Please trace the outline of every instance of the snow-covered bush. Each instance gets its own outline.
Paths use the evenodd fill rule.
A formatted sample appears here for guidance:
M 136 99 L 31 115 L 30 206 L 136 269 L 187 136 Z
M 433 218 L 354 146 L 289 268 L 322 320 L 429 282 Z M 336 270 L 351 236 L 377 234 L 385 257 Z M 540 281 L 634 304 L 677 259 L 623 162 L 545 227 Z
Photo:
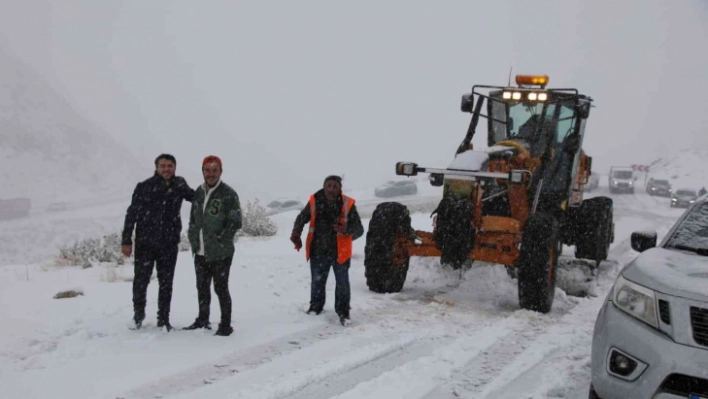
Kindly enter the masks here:
M 243 221 L 242 234 L 246 236 L 253 236 L 257 237 L 264 236 L 274 236 L 277 232 L 277 226 L 266 214 L 265 208 L 259 204 L 259 200 L 257 199 L 253 202 L 247 202 L 246 210 L 243 216 Z
M 113 233 L 105 236 L 101 239 L 95 238 L 88 238 L 74 243 L 70 245 L 64 245 L 59 247 L 59 254 L 54 261 L 57 266 L 81 266 L 85 268 L 92 267 L 93 263 L 114 263 L 119 266 L 124 264 L 125 260 L 121 251 L 121 235 L 117 233 Z M 187 234 L 182 231 L 178 245 L 179 252 L 189 251 L 191 248 Z M 256 231 L 261 231 L 265 228 L 260 226 L 259 217 L 253 218 L 258 221 Z M 254 235 L 275 235 L 275 225 L 273 224 L 273 234 L 251 234 Z M 112 282 L 115 279 L 111 276 L 106 276 L 106 281 Z M 233 242 L 237 241 L 238 237 L 237 235 Z M 123 280 L 120 276 L 116 279 Z M 272 223 L 269 219 L 267 222 Z
M 123 257 L 121 253 L 121 238 L 119 234 L 115 233 L 104 236 L 102 239 L 93 238 L 89 238 L 76 242 L 72 245 L 59 246 L 59 254 L 56 259 L 55 263 L 59 266 L 81 266 L 85 268 L 91 267 L 93 262 L 114 262 L 118 264 L 123 264 Z

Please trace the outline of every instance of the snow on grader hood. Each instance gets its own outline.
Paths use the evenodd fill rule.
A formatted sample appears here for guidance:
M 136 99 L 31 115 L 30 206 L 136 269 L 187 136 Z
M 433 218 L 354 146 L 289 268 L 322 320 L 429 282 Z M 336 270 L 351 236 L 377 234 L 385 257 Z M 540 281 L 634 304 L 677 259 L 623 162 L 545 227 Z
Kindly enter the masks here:
M 490 158 L 490 154 L 494 154 L 507 151 L 512 151 L 514 147 L 500 146 L 495 146 L 479 151 L 469 150 L 457 155 L 453 160 L 448 167 L 448 169 L 455 170 L 480 171 L 488 162 Z
M 438 256 L 442 263 L 457 268 L 476 260 L 505 265 L 518 280 L 520 307 L 545 313 L 551 310 L 555 291 L 557 263 L 563 244 L 576 246 L 575 257 L 599 263 L 607 258 L 610 243 L 614 240 L 613 201 L 606 197 L 583 199 L 583 188 L 589 181 L 592 159 L 583 152 L 582 147 L 586 123 L 589 117 L 592 99 L 574 89 L 546 89 L 548 76 L 517 75 L 517 87 L 474 85 L 471 93 L 462 96 L 461 110 L 473 116 L 464 138 L 447 168 L 426 168 L 410 162 L 397 162 L 396 175 L 412 176 L 428 172 L 431 185 L 443 187 L 443 197 L 433 215 L 433 232 L 412 230 L 408 208 L 398 202 L 388 202 L 379 205 L 372 216 L 367 234 L 365 260 L 367 284 L 372 292 L 399 292 L 404 286 L 411 256 Z M 472 143 L 480 117 L 487 121 L 487 149 L 474 151 Z

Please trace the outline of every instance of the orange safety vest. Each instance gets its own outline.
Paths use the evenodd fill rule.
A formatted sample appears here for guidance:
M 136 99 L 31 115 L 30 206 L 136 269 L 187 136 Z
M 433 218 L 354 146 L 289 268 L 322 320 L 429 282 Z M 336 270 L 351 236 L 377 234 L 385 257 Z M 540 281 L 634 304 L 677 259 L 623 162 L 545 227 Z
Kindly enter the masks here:
M 352 257 L 352 247 L 353 239 L 351 235 L 337 233 L 337 260 L 338 264 L 342 264 Z M 310 251 L 311 243 L 313 239 L 315 231 L 315 223 L 316 215 L 315 196 L 311 194 L 308 204 L 311 211 L 311 216 L 309 224 L 309 229 L 306 241 L 306 258 L 309 262 L 310 256 Z M 355 202 L 354 199 L 344 195 L 342 195 L 343 205 L 341 211 L 339 223 L 346 226 L 348 222 L 348 216 L 351 209 Z

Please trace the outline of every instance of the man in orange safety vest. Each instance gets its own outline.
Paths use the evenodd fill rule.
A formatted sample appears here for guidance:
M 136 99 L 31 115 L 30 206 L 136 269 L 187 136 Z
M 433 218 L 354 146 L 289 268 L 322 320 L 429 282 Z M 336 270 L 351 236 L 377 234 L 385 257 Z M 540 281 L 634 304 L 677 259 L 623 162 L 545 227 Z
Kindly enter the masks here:
M 334 270 L 336 283 L 335 298 L 335 309 L 343 326 L 350 317 L 350 300 L 351 294 L 348 271 L 352 254 L 352 242 L 363 235 L 364 230 L 353 198 L 342 194 L 341 178 L 335 175 L 326 177 L 322 189 L 311 196 L 307 204 L 296 218 L 290 240 L 298 251 L 302 248 L 301 234 L 305 224 L 309 222 L 309 228 L 306 240 L 306 259 L 310 261 L 311 277 L 311 291 L 310 306 L 307 312 L 319 315 L 324 309 L 326 285 L 330 268 Z

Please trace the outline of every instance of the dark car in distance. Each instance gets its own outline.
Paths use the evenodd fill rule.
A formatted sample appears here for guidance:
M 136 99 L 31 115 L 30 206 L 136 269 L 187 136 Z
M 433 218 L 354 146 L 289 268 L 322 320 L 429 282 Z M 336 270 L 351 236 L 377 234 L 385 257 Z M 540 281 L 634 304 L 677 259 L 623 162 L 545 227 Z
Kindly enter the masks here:
M 290 199 L 281 201 L 279 200 L 275 200 L 271 202 L 267 205 L 266 215 L 272 215 L 289 211 L 296 210 L 301 210 L 305 205 L 302 201 Z
M 686 208 L 695 203 L 698 197 L 696 190 L 685 188 L 679 189 L 672 193 L 670 207 L 681 207 Z
M 646 186 L 646 190 L 648 194 L 652 196 L 656 196 L 671 197 L 672 190 L 669 181 L 665 179 L 650 178 Z

